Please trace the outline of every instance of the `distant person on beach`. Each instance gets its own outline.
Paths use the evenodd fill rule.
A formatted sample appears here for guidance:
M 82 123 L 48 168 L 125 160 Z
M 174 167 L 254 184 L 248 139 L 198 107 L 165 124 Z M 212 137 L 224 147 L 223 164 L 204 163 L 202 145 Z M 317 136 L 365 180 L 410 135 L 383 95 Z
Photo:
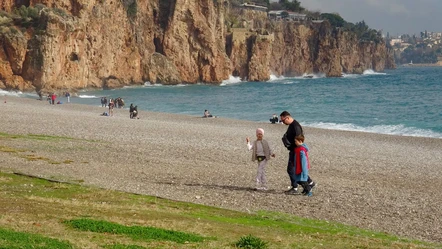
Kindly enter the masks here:
M 70 96 L 71 96 L 69 92 L 67 92 L 66 91 L 65 96 L 67 99 L 67 103 L 70 103 Z
M 55 103 L 56 98 L 56 94 L 54 93 L 52 93 L 51 98 L 52 105 L 56 104 Z
M 130 115 L 130 119 L 133 119 L 134 112 L 133 114 L 134 111 L 134 108 L 133 103 L 131 103 L 129 109 Z
M 109 100 L 108 108 L 109 106 L 109 116 L 113 116 L 114 102 L 112 98 Z
M 273 125 L 274 124 L 279 122 L 279 120 L 276 114 L 273 114 L 271 118 L 270 117 L 270 121 Z
M 295 166 L 294 157 L 296 145 L 295 142 L 295 137 L 302 135 L 304 135 L 303 130 L 300 124 L 296 120 L 292 118 L 290 113 L 287 111 L 283 111 L 280 115 L 281 122 L 288 126 L 286 133 L 282 136 L 282 141 L 284 145 L 289 151 L 289 156 L 287 166 L 287 172 L 291 182 L 291 188 L 284 193 L 289 194 L 297 194 L 298 192 L 297 186 L 298 186 L 295 176 Z M 309 176 L 307 182 L 311 185 L 312 189 L 315 185 L 315 184 Z
M 47 99 L 48 103 L 51 104 L 52 104 L 52 101 L 51 94 L 48 94 Z
M 309 147 L 304 143 L 304 139 L 305 141 L 304 135 L 300 135 L 295 138 L 295 144 L 296 146 L 294 152 L 295 174 L 295 179 L 297 183 L 303 187 L 302 194 L 308 196 L 312 196 L 312 185 L 308 183 L 309 175 L 310 163 L 308 155 Z
M 213 115 L 207 110 L 205 110 L 204 113 L 203 117 L 208 118 L 209 117 L 213 117 Z
M 252 160 L 253 162 L 257 161 L 258 163 L 257 173 L 256 180 L 256 190 L 267 190 L 266 167 L 268 161 L 272 157 L 276 157 L 268 142 L 263 139 L 264 131 L 261 127 L 256 130 L 256 135 L 257 139 L 251 145 L 249 137 L 246 138 L 247 146 L 249 151 L 253 149 L 252 156 Z
M 136 119 L 134 118 L 139 119 L 138 109 L 137 108 L 139 107 L 135 106 L 133 112 L 133 118 Z

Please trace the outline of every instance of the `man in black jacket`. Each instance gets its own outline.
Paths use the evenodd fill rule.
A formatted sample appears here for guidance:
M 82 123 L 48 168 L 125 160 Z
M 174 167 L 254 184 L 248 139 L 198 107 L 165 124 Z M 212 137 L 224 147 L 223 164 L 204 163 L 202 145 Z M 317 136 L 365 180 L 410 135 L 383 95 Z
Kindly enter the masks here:
M 284 110 L 280 115 L 280 121 L 286 125 L 288 125 L 288 129 L 282 138 L 283 145 L 289 150 L 289 157 L 287 167 L 287 172 L 290 178 L 291 184 L 291 188 L 285 192 L 287 194 L 297 194 L 298 192 L 297 186 L 298 185 L 295 179 L 295 168 L 294 157 L 295 139 L 298 135 L 304 135 L 302 127 L 295 119 L 293 119 L 290 113 Z M 309 185 L 313 188 L 315 184 L 309 176 L 308 181 Z

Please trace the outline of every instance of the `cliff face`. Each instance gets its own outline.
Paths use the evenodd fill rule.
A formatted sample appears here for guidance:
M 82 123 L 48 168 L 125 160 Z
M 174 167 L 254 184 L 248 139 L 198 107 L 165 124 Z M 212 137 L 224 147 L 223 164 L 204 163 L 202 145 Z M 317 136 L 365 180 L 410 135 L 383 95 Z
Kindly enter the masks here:
M 234 72 L 238 76 L 252 80 L 266 80 L 269 76 L 257 78 L 251 76 L 257 74 L 253 71 L 262 71 L 276 75 L 295 76 L 299 76 L 305 73 L 323 73 L 329 77 L 339 77 L 344 73 L 352 73 L 359 74 L 368 69 L 372 69 L 376 71 L 381 71 L 387 68 L 394 68 L 395 66 L 392 60 L 392 53 L 388 51 L 384 42 L 377 43 L 371 42 L 362 42 L 358 40 L 355 34 L 334 29 L 326 22 L 306 25 L 292 22 L 278 22 L 272 35 L 268 35 L 268 39 L 264 41 L 254 39 L 252 42 L 245 37 L 242 39 L 233 39 L 231 57 L 236 69 Z M 261 46 L 261 52 L 251 52 L 254 57 L 261 55 L 264 60 L 258 67 L 256 64 L 251 64 L 250 56 L 247 60 L 245 51 L 253 50 L 257 46 Z M 268 65 L 267 71 L 261 67 Z M 241 33 L 241 31 L 234 31 L 234 38 L 236 33 Z M 266 42 L 271 44 L 263 46 Z M 243 71 L 246 67 L 249 71 Z
M 283 75 L 301 75 L 305 73 L 324 73 L 328 76 L 339 76 L 343 73 L 359 73 L 370 68 L 378 71 L 395 66 L 384 44 L 361 43 L 351 34 L 334 30 L 325 23 L 304 25 L 292 22 L 270 23 L 263 14 L 245 11 L 243 22 L 253 27 L 234 29 L 226 27 L 225 14 L 230 10 L 224 1 L 204 0 L 189 1 L 185 0 L 123 0 L 119 1 L 95 0 L 33 0 L 27 1 L 3 0 L 0 4 L 2 10 L 9 12 L 26 4 L 29 8 L 38 9 L 38 17 L 30 27 L 20 29 L 13 15 L 0 14 L 0 88 L 44 92 L 93 88 L 111 88 L 146 82 L 169 84 L 206 82 L 218 83 L 232 75 L 253 81 L 269 80 L 270 74 Z M 247 22 L 247 15 L 261 20 L 255 23 Z M 272 25 L 271 32 L 265 31 L 268 25 Z

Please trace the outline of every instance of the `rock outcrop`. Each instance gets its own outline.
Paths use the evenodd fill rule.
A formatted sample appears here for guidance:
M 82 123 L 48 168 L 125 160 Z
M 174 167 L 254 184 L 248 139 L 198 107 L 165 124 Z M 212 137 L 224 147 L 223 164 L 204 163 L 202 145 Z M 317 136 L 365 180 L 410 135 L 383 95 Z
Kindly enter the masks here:
M 386 47 L 384 42 L 362 42 L 353 34 L 330 27 L 328 23 L 303 23 L 267 20 L 266 13 L 240 10 L 241 28 L 235 28 L 224 18 L 232 13 L 227 1 L 211 0 L 123 0 L 119 1 L 97 0 L 34 0 L 26 1 L 4 0 L 0 4 L 0 43 L 0 89 L 46 92 L 95 88 L 114 88 L 126 85 L 141 84 L 145 82 L 171 84 L 204 82 L 218 84 L 231 75 L 252 81 L 267 81 L 271 74 L 291 76 L 307 73 L 323 73 L 330 77 L 339 77 L 343 73 L 361 73 L 367 69 L 381 71 L 385 68 L 394 68 L 391 52 Z

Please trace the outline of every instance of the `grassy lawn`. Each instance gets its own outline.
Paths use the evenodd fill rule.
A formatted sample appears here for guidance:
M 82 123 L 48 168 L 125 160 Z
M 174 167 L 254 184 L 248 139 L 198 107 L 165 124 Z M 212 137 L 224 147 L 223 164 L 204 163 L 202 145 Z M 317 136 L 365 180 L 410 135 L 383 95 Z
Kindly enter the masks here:
M 0 173 L 0 248 L 174 248 L 441 248 L 441 245 L 400 238 L 383 233 L 365 230 L 325 221 L 306 219 L 281 213 L 269 212 L 261 212 L 250 214 L 188 203 L 178 202 L 159 198 L 81 186 L 77 184 L 58 183 L 41 179 L 8 173 Z

